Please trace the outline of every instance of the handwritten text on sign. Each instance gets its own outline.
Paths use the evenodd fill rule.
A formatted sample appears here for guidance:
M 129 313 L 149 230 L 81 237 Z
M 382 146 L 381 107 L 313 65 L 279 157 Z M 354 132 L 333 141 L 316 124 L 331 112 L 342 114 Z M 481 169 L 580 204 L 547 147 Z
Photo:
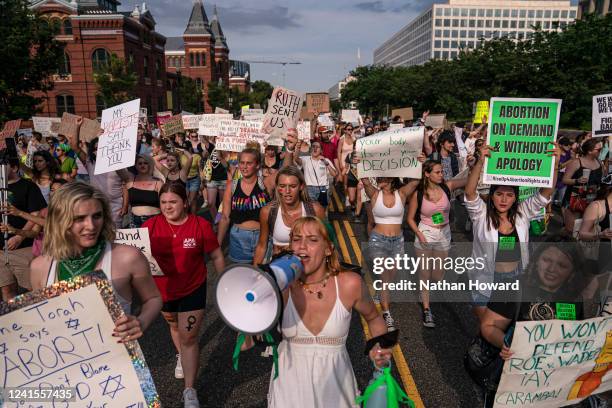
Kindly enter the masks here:
M 114 323 L 95 284 L 17 310 L 0 317 L 0 388 L 15 387 L 73 388 L 76 394 L 76 406 L 136 407 L 146 403 L 139 381 L 125 346 L 112 337 Z M 62 406 L 73 406 L 65 402 Z
M 575 404 L 585 397 L 612 389 L 612 378 L 610 370 L 612 366 L 612 315 L 583 321 L 555 320 L 517 323 L 510 349 L 515 353 L 505 362 L 501 379 L 495 398 L 495 408 L 508 407 L 524 407 L 550 408 Z M 568 307 L 574 304 L 560 304 Z
M 138 248 L 148 260 L 152 276 L 162 276 L 164 275 L 156 261 L 152 255 L 150 241 L 149 232 L 147 228 L 136 228 L 132 229 L 121 229 L 117 230 L 117 234 L 114 243 L 132 246 Z
M 241 152 L 246 146 L 247 142 L 254 141 L 258 142 L 262 146 L 267 135 L 260 132 L 261 122 L 255 121 L 248 121 L 244 120 L 240 121 L 234 120 L 227 121 L 220 121 L 220 131 L 215 144 L 216 149 L 222 151 Z
M 262 132 L 268 134 L 273 138 L 286 138 L 287 129 L 296 128 L 300 115 L 302 104 L 302 100 L 301 95 L 295 92 L 278 86 L 274 90 L 269 102 L 268 108 L 263 123 Z
M 233 120 L 233 114 L 202 114 L 198 126 L 198 134 L 205 136 L 219 136 L 220 122 L 224 120 Z
M 592 131 L 594 137 L 612 136 L 612 94 L 605 95 L 598 95 L 593 97 L 592 120 Z
M 357 166 L 359 178 L 372 177 L 407 177 L 421 179 L 422 165 L 417 159 L 422 150 L 424 131 L 424 127 L 412 127 L 388 131 L 358 139 L 356 148 L 357 156 L 360 160 Z
M 104 131 L 103 135 L 99 138 L 95 173 L 96 175 L 118 170 L 132 166 L 135 161 L 139 115 L 140 98 L 132 101 L 106 109 L 102 113 L 101 126 Z

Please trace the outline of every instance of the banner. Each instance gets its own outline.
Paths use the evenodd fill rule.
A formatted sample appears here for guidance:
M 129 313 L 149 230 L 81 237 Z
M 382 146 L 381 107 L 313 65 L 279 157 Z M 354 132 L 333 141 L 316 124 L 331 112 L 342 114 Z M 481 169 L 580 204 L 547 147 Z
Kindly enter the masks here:
M 519 408 L 553 408 L 575 404 L 590 395 L 612 389 L 612 376 L 610 370 L 612 366 L 612 315 L 580 321 L 563 320 L 517 322 L 510 349 L 515 353 L 504 365 L 500 382 L 495 398 L 495 408 L 515 407 Z M 556 303 L 556 315 L 571 319 L 575 314 L 575 304 Z
M 592 133 L 593 137 L 612 136 L 612 94 L 608 94 L 604 95 L 593 96 L 592 123 Z
M 363 122 L 361 122 L 361 117 L 358 110 L 349 110 L 343 109 L 341 113 L 341 119 L 343 122 L 350 123 L 355 125 L 359 125 Z
M 182 124 L 184 129 L 198 129 L 199 127 L 199 123 L 202 118 L 205 115 L 182 115 Z
M 489 111 L 489 101 L 478 101 L 476 104 L 476 110 L 473 119 L 473 123 L 476 124 L 482 124 L 485 115 L 488 115 Z
M 164 122 L 161 126 L 162 132 L 164 136 L 168 137 L 173 135 L 177 133 L 184 132 L 183 124 L 182 119 L 182 114 L 178 114 L 173 116 Z
M 412 107 L 407 107 L 405 108 L 397 109 L 393 109 L 391 114 L 391 118 L 393 118 L 397 116 L 400 116 L 402 121 L 410 120 L 414 120 L 414 115 Z
M 256 121 L 232 120 L 225 120 L 220 122 L 219 135 L 216 139 L 215 144 L 215 149 L 222 151 L 241 152 L 246 146 L 247 142 L 256 141 L 263 147 L 265 141 L 268 136 L 260 131 L 261 127 L 261 122 Z
M 138 342 L 118 343 L 117 338 L 112 336 L 115 325 L 114 321 L 124 314 L 116 300 L 111 286 L 102 273 L 98 272 L 59 283 L 51 287 L 22 295 L 19 301 L 0 305 L 0 380 L 0 388 L 4 388 L 4 399 L 0 392 L 0 406 L 37 407 L 136 407 L 159 406 L 160 402 L 148 368 Z M 43 391 L 50 397 L 46 401 L 37 399 L 24 405 L 23 398 L 11 399 L 9 391 L 27 388 Z
M 198 127 L 198 134 L 205 136 L 219 136 L 220 122 L 222 121 L 233 120 L 233 114 L 203 114 L 201 118 Z
M 554 170 L 553 159 L 547 151 L 555 147 L 550 143 L 556 141 L 561 105 L 561 100 L 552 99 L 492 98 L 490 104 L 489 121 L 487 143 L 495 149 L 485 161 L 483 183 L 488 184 L 515 185 L 521 186 L 552 187 L 552 178 Z
M 330 101 L 328 93 L 306 93 L 306 105 L 308 113 L 322 113 L 330 111 Z
M 137 99 L 106 109 L 102 113 L 101 125 L 104 130 L 103 135 L 99 138 L 96 163 L 94 174 L 96 175 L 118 170 L 132 166 L 135 162 L 139 116 L 140 99 Z
M 435 129 L 440 129 L 445 127 L 445 124 L 446 114 L 432 114 L 428 115 L 425 121 L 425 126 L 429 126 Z
M 356 152 L 361 161 L 357 164 L 358 178 L 373 177 L 406 177 L 420 179 L 422 174 L 422 164 L 416 159 L 422 151 L 424 132 L 424 127 L 410 127 L 378 133 L 357 140 Z
M 100 123 L 96 120 L 92 120 L 87 118 L 83 118 L 83 121 L 80 130 L 79 136 L 81 141 L 89 142 L 97 137 L 99 137 L 101 128 Z
M 164 276 L 163 272 L 154 258 L 151 251 L 149 232 L 147 228 L 134 228 L 132 229 L 121 229 L 117 230 L 115 241 L 116 244 L 120 244 L 132 246 L 138 248 L 148 260 L 152 276 Z
M 279 87 L 275 88 L 269 101 L 268 108 L 262 126 L 262 133 L 270 135 L 273 139 L 286 138 L 287 129 L 296 128 L 300 115 L 302 104 L 302 100 L 301 95 L 294 91 Z
M 47 137 L 51 135 L 56 137 L 57 133 L 51 133 L 51 127 L 52 123 L 60 123 L 62 118 L 50 117 L 38 117 L 34 116 L 36 117 L 32 117 L 33 127 L 34 125 L 34 130 L 42 134 L 43 137 Z

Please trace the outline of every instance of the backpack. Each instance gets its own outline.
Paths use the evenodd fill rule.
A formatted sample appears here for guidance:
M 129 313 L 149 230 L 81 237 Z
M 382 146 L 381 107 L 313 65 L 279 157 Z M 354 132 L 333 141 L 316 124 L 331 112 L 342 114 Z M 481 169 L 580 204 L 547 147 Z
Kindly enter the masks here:
M 415 215 L 415 221 L 417 225 L 420 223 L 421 217 L 421 209 L 423 198 L 423 191 L 419 189 L 417 191 L 417 209 Z M 451 192 L 449 188 L 446 184 L 442 183 L 444 184 L 440 184 L 440 186 L 450 202 L 451 199 Z

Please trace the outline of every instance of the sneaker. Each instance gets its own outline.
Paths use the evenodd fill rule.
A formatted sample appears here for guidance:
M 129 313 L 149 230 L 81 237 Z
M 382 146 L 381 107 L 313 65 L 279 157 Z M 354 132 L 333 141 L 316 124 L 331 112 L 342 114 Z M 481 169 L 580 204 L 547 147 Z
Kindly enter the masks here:
M 426 327 L 430 328 L 434 328 L 435 326 L 433 315 L 430 309 L 424 309 L 423 314 L 423 325 Z
M 178 354 L 176 355 L 177 361 L 174 374 L 174 375 L 176 379 L 182 379 L 184 378 L 184 374 L 182 366 L 180 354 Z
M 396 329 L 394 320 L 391 315 L 390 312 L 383 312 L 383 318 L 385 321 L 388 331 L 395 331 Z
M 202 205 L 201 208 L 204 209 L 208 207 L 208 201 L 205 200 Z
M 351 205 L 350 201 L 349 200 L 348 196 L 346 196 L 345 199 L 345 207 L 349 208 Z
M 183 394 L 184 408 L 200 408 L 199 399 L 198 401 L 196 389 L 192 388 L 185 388 L 183 392 Z

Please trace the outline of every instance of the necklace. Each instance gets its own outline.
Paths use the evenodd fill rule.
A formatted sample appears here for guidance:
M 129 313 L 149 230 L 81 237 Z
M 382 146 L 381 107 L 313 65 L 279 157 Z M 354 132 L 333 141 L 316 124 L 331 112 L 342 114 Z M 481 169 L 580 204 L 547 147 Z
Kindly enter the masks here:
M 328 280 L 330 276 L 329 271 L 325 276 L 325 277 L 317 281 L 309 283 L 305 283 L 301 280 L 298 280 L 299 283 L 303 290 L 311 294 L 316 294 L 316 295 L 318 299 L 322 299 L 323 297 L 322 290 L 326 287 Z M 318 284 L 322 282 L 321 286 L 318 291 L 314 291 L 309 288 L 309 286 Z
M 173 238 L 176 238 L 177 234 L 176 236 L 177 233 L 180 229 L 184 223 L 183 223 L 179 225 L 178 226 L 177 230 L 175 231 L 171 223 L 166 220 L 173 234 Z

